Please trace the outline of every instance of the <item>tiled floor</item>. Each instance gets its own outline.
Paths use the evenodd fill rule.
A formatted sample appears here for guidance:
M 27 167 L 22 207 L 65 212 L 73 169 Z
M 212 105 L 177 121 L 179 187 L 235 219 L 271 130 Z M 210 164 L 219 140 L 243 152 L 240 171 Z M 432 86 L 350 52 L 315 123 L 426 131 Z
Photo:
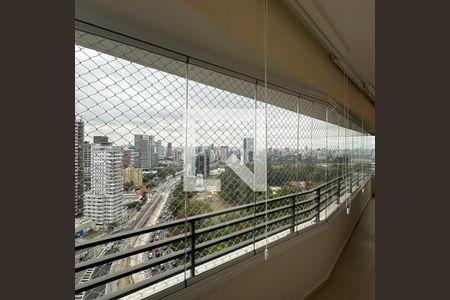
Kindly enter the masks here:
M 317 295 L 312 299 L 317 300 L 370 300 L 375 298 L 374 282 L 375 262 L 375 198 L 371 198 L 357 226 L 336 265 L 327 283 Z

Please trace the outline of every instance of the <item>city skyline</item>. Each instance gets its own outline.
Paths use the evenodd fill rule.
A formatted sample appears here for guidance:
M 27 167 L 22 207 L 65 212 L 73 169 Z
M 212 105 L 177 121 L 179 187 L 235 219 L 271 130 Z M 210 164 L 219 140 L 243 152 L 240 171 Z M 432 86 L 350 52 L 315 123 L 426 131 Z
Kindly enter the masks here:
M 238 152 L 242 151 L 245 152 L 245 141 L 250 140 L 253 144 L 249 145 L 249 149 L 254 149 L 254 139 L 249 137 L 244 137 L 241 141 L 240 145 L 232 146 L 224 144 L 217 145 L 203 144 L 205 145 L 198 144 L 190 147 L 205 149 L 212 149 L 213 146 L 217 153 L 221 153 L 221 148 L 224 148 L 227 153 L 231 151 Z M 173 144 L 170 141 L 163 145 L 163 141 L 159 140 L 155 142 L 154 136 L 147 136 L 139 134 L 135 134 L 132 136 L 144 136 L 153 140 L 151 161 L 155 162 L 159 160 L 164 160 L 168 159 L 167 152 L 168 146 Z M 298 153 L 303 153 L 309 151 L 328 151 L 332 152 L 341 151 L 346 151 L 348 152 L 365 150 L 369 152 L 374 150 L 372 148 L 366 147 L 362 144 L 353 143 L 355 147 L 341 148 L 332 148 L 318 147 L 314 148 L 307 145 L 298 148 Z M 295 154 L 297 151 L 297 147 L 273 147 L 269 146 L 259 150 L 267 150 L 270 155 L 270 151 L 276 150 L 281 153 L 288 153 Z M 125 145 L 115 145 L 122 147 L 122 151 L 126 152 L 132 150 L 132 152 L 139 153 L 139 152 L 133 144 L 129 143 Z M 156 148 L 159 144 L 160 149 L 160 153 L 166 153 L 166 155 L 156 155 Z M 172 151 L 178 150 L 184 151 L 184 146 L 173 147 Z M 83 144 L 89 146 L 95 143 L 84 140 Z M 107 141 L 109 137 L 103 136 L 95 136 L 92 138 L 106 138 Z M 132 165 L 139 168 L 136 164 Z M 107 142 L 113 144 L 112 142 Z
M 220 160 L 224 162 L 233 153 L 244 165 L 252 161 L 254 156 L 262 151 L 268 153 L 267 159 L 277 159 L 294 154 L 301 154 L 300 158 L 313 157 L 320 159 L 346 154 L 373 152 L 374 137 L 327 122 L 329 115 L 336 122 L 344 125 L 345 119 L 324 106 L 273 90 L 268 88 L 267 104 L 261 100 L 261 87 L 250 83 L 198 67 L 189 66 L 189 76 L 183 78 L 183 69 L 176 69 L 181 65 L 165 59 L 166 65 L 161 65 L 157 55 L 152 55 L 153 62 L 148 61 L 146 66 L 80 46 L 75 44 L 75 119 L 83 125 L 83 138 L 78 142 L 83 150 L 81 154 L 76 152 L 85 174 L 90 177 L 93 163 L 91 156 L 93 145 L 110 143 L 111 146 L 121 148 L 121 162 L 124 166 L 150 170 L 162 163 L 173 161 L 183 161 L 187 151 L 199 147 L 204 149 L 204 158 L 198 161 L 201 169 L 192 172 L 201 173 L 206 177 L 209 173 L 209 164 Z M 84 182 L 83 190 L 90 190 L 92 183 L 82 179 L 75 182 L 76 187 L 80 186 L 79 182 Z M 202 84 L 202 78 L 206 76 L 210 85 Z M 84 200 L 82 195 L 75 198 L 77 203 Z M 300 113 L 307 112 L 317 118 Z M 363 128 L 354 124 L 352 128 Z

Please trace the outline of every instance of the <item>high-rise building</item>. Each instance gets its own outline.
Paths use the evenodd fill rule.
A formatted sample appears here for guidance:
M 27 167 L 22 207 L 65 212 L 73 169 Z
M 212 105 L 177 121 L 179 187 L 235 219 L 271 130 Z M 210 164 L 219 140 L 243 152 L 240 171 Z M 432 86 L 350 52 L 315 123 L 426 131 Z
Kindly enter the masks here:
M 154 156 L 154 140 L 153 136 L 145 135 L 134 135 L 134 142 L 135 150 L 140 154 L 136 160 L 135 167 L 140 168 L 147 170 L 151 169 L 152 165 L 152 160 Z
M 183 154 L 183 149 L 181 148 L 176 148 L 174 151 L 174 160 L 177 161 L 182 161 L 184 159 L 183 156 L 184 152 Z
M 93 221 L 98 225 L 102 225 L 116 223 L 120 222 L 123 214 L 123 186 L 122 153 L 122 148 L 118 146 L 114 146 L 110 144 L 93 144 L 91 148 L 91 190 L 85 193 L 84 215 Z
M 133 182 L 135 186 L 140 187 L 143 185 L 143 173 L 142 169 L 132 168 L 134 167 L 131 167 L 124 169 L 123 173 L 124 183 L 130 182 L 132 181 Z
M 223 163 L 224 162 L 229 158 L 229 150 L 228 146 L 221 146 L 220 149 L 220 159 Z
M 85 191 L 90 189 L 90 185 L 91 167 L 91 145 L 88 141 L 84 141 L 83 146 L 83 161 L 84 189 Z
M 154 161 L 157 162 L 162 158 L 163 158 L 163 149 L 161 140 L 159 140 L 155 142 L 155 150 Z
M 244 159 L 243 163 L 246 164 L 249 162 L 253 162 L 254 150 L 254 139 L 252 138 L 244 138 L 243 143 L 243 153 Z
M 122 161 L 124 169 L 125 168 L 132 167 L 136 165 L 136 160 L 140 154 L 133 149 L 126 148 L 124 149 L 123 150 L 123 157 Z
M 75 204 L 74 208 L 76 216 L 83 213 L 83 209 L 84 195 L 83 196 L 84 188 L 84 183 L 83 179 L 84 175 L 83 168 L 84 167 L 83 162 L 83 153 L 84 131 L 84 124 L 82 120 L 76 120 L 75 123 Z
M 196 155 L 195 168 L 195 175 L 202 174 L 204 179 L 205 178 L 210 175 L 209 174 L 210 170 L 210 166 L 209 151 L 202 151 Z
M 172 155 L 172 143 L 168 143 L 167 145 L 166 158 L 170 158 Z
M 289 147 L 285 147 L 284 150 L 284 151 L 283 155 L 290 155 L 291 153 L 291 149 Z
M 216 158 L 216 154 L 215 149 L 210 149 L 209 152 L 209 157 L 211 162 L 215 162 L 217 160 Z
M 131 164 L 132 159 L 131 158 L 131 151 L 133 150 L 127 149 L 123 149 L 122 159 L 122 163 L 124 168 L 133 167 L 134 167 L 134 164 Z
M 109 143 L 108 138 L 107 136 L 94 136 L 93 139 L 93 143 L 96 144 L 100 144 Z

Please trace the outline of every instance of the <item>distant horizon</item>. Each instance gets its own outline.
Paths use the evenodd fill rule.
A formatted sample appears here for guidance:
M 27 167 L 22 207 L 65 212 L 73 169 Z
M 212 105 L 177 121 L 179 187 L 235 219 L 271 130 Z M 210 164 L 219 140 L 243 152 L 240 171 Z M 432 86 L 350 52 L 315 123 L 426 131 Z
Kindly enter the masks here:
M 371 148 L 351 148 L 345 149 L 320 147 L 314 148 L 308 145 L 304 145 L 303 147 L 299 147 L 298 150 L 315 150 L 338 151 L 343 151 L 348 150 L 346 151 L 360 150 L 362 149 L 370 151 L 375 150 Z M 269 150 L 271 149 L 276 150 L 280 150 L 284 151 L 287 149 L 292 152 L 296 152 L 297 148 L 286 146 L 280 147 L 269 147 L 265 149 Z M 215 149 L 219 149 L 222 147 L 226 147 L 230 149 L 237 150 L 244 148 L 242 147 L 236 147 L 224 144 L 217 144 L 213 143 Z M 113 146 L 122 147 L 122 148 L 132 146 L 130 147 L 135 147 L 133 143 L 124 144 L 118 145 L 113 142 L 109 141 Z M 194 146 L 189 147 L 200 147 L 204 149 L 207 148 L 211 148 L 211 144 L 203 145 L 199 144 Z M 185 150 L 183 146 L 178 146 L 174 147 L 172 142 L 167 142 L 164 144 L 172 143 L 172 149 L 181 149 Z M 92 136 L 92 141 L 87 141 L 85 138 L 83 142 L 87 142 L 91 144 L 95 144 L 93 141 L 94 136 Z M 242 143 L 244 143 L 244 139 L 249 138 L 254 139 L 250 137 L 246 137 L 242 139 Z M 166 148 L 163 143 L 160 144 L 165 148 Z M 104 135 L 103 135 L 100 137 L 109 137 Z M 135 135 L 140 135 L 139 133 Z M 158 139 L 154 141 L 159 141 Z M 163 142 L 163 140 L 160 141 Z

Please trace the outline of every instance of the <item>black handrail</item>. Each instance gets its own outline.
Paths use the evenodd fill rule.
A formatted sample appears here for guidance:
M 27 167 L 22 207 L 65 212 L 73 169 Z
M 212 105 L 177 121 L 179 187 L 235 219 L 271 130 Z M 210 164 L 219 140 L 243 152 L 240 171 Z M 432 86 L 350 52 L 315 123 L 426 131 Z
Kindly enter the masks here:
M 328 206 L 330 199 L 337 198 L 331 202 L 339 203 L 340 197 L 353 187 L 355 180 L 358 187 L 372 174 L 356 174 L 361 170 L 355 170 L 348 174 L 340 176 L 309 190 L 243 205 L 172 221 L 96 239 L 75 245 L 75 251 L 81 250 L 99 245 L 178 226 L 189 226 L 184 233 L 165 239 L 90 260 L 75 265 L 75 272 L 81 271 L 144 252 L 180 241 L 189 241 L 189 245 L 184 245 L 185 248 L 156 259 L 150 260 L 132 267 L 81 283 L 75 286 L 75 293 L 79 293 L 147 269 L 158 264 L 189 255 L 189 262 L 185 262 L 186 268 L 175 268 L 178 272 L 167 271 L 151 280 L 144 280 L 146 286 L 179 273 L 186 269 L 190 271 L 192 277 L 196 276 L 195 269 L 196 265 L 202 264 L 262 239 L 264 235 L 259 234 L 255 237 L 225 248 L 213 253 L 196 259 L 196 252 L 231 240 L 237 237 L 250 233 L 257 234 L 258 230 L 262 230 L 272 224 L 288 221 L 288 223 L 270 231 L 270 235 L 287 230 L 294 234 L 296 226 L 313 219 L 316 223 L 320 223 L 320 212 Z M 274 218 L 268 219 L 245 229 L 240 230 L 209 240 L 204 241 L 198 244 L 196 237 L 230 226 L 264 217 L 266 214 L 271 216 L 278 213 Z M 218 216 L 248 209 L 255 209 L 247 216 L 242 217 L 201 228 L 196 228 L 196 222 Z M 118 291 L 103 297 L 107 299 L 115 299 L 118 295 L 123 296 L 139 289 L 135 289 L 141 284 L 133 284 L 134 287 L 124 288 L 122 292 Z M 256 212 L 256 208 L 260 207 L 268 203 L 274 203 L 288 199 L 290 204 L 283 204 L 265 211 Z M 299 196 L 312 194 L 316 195 L 308 199 L 298 201 Z M 315 210 L 316 211 L 297 221 L 297 217 Z
M 181 219 L 158 224 L 125 232 L 118 233 L 81 243 L 75 245 L 75 251 L 81 250 L 121 239 L 129 238 L 132 237 L 171 227 L 183 225 L 187 222 L 196 221 L 233 212 L 265 205 L 266 202 L 269 203 L 309 194 L 314 192 L 319 189 L 345 177 L 347 175 L 341 175 L 341 176 L 308 190 L 296 193 L 269 199 L 256 202 L 233 207 L 198 215 L 188 217 L 185 219 Z

